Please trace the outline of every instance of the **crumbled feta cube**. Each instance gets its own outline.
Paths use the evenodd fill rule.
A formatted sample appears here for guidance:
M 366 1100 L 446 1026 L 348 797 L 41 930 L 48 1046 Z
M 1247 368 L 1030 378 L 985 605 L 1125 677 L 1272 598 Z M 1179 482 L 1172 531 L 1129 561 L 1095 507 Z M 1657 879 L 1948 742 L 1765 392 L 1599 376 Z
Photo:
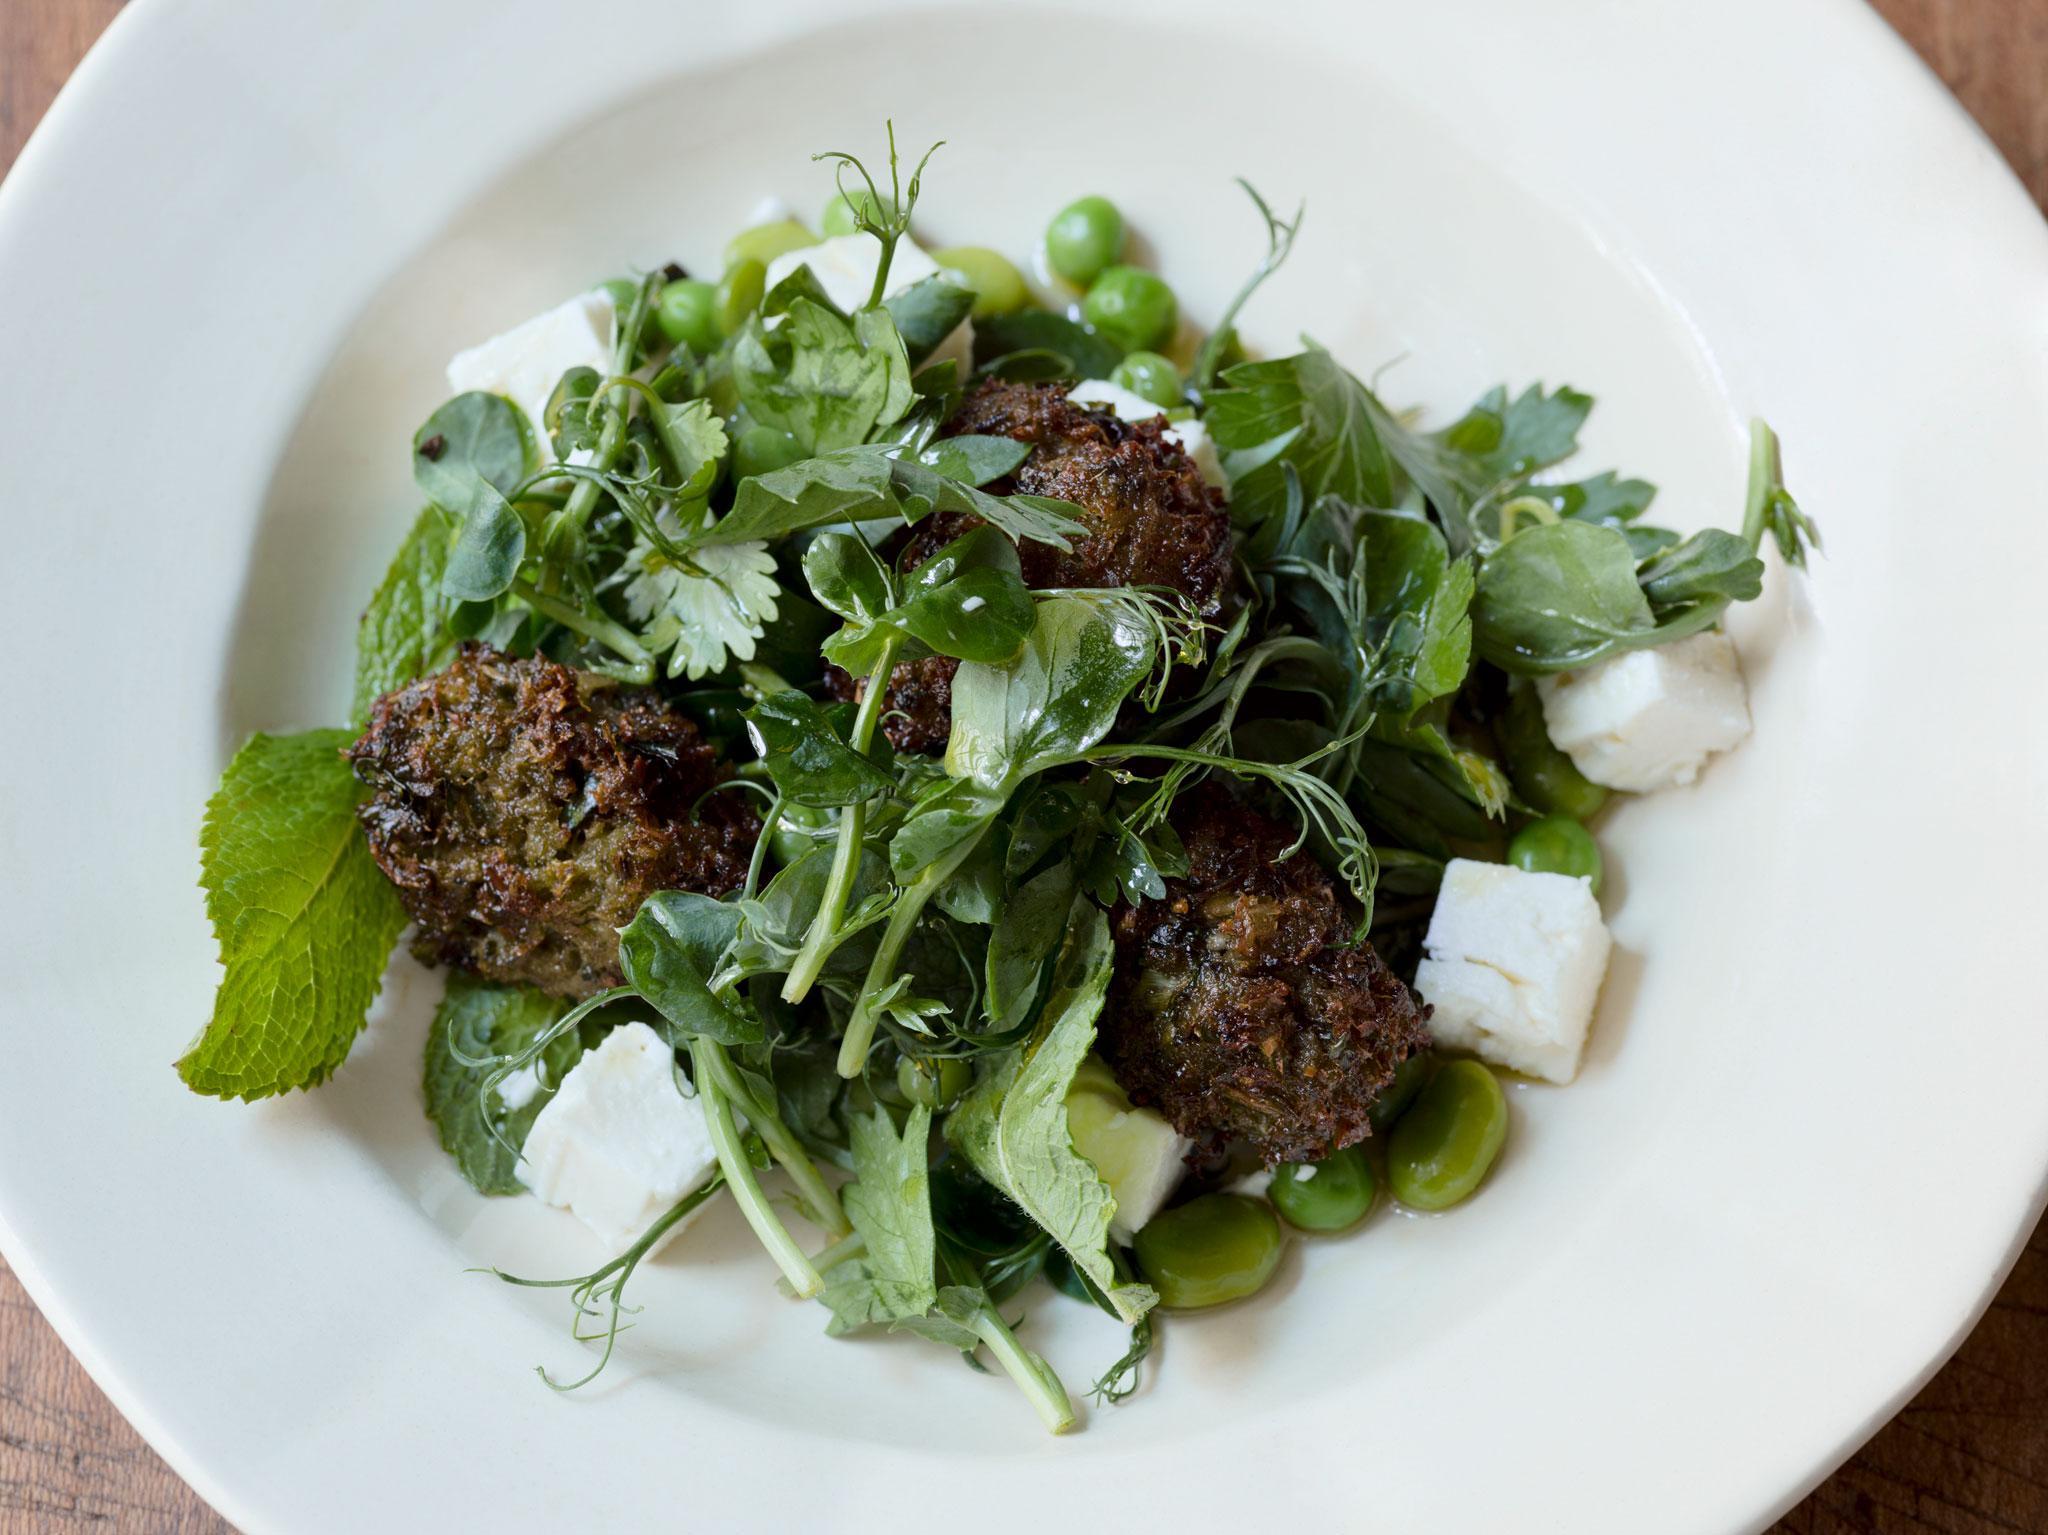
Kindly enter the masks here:
M 1706 631 L 1659 647 L 1628 652 L 1590 667 L 1539 679 L 1538 689 L 1549 736 L 1589 780 L 1616 789 L 1641 792 L 1692 782 L 1709 754 L 1730 749 L 1747 736 L 1751 728 L 1745 687 L 1732 641 L 1720 631 Z
M 1568 1083 L 1576 1075 L 1612 943 L 1597 903 L 1585 879 L 1454 858 L 1447 866 L 1416 979 L 1417 990 L 1434 1009 L 1429 1025 L 1439 1044 L 1467 1050 L 1490 1062 L 1556 1083 Z
M 744 227 L 753 228 L 768 224 L 795 220 L 796 214 L 792 206 L 780 196 L 769 194 L 757 202 L 749 216 Z
M 1084 380 L 1069 391 L 1068 399 L 1074 403 L 1105 408 L 1119 419 L 1128 422 L 1148 421 L 1165 413 L 1160 407 L 1132 391 L 1108 380 Z M 1220 489 L 1227 488 L 1217 452 L 1204 424 L 1196 419 L 1169 424 L 1163 435 L 1179 444 L 1193 461 L 1206 482 Z
M 835 237 L 775 257 L 767 266 L 766 287 L 771 290 L 800 267 L 808 267 L 827 297 L 841 310 L 850 313 L 868 303 L 881 255 L 881 243 L 873 236 L 864 232 Z M 942 268 L 906 235 L 898 240 L 892 258 L 884 298 L 891 297 L 925 279 L 941 274 Z M 964 320 L 926 360 L 936 362 L 950 358 L 960 364 L 963 374 L 971 368 L 972 322 Z
M 610 295 L 600 288 L 572 299 L 503 334 L 455 355 L 445 373 L 452 394 L 480 391 L 505 396 L 526 414 L 547 457 L 544 410 L 563 374 L 573 367 L 588 366 L 602 373 L 609 372 L 616 316 Z
M 1068 1126 L 1075 1150 L 1094 1165 L 1117 1202 L 1109 1234 L 1125 1244 L 1159 1211 L 1185 1173 L 1185 1159 L 1193 1145 L 1153 1110 L 1134 1107 L 1106 1065 L 1091 1055 L 1078 1070 L 1067 1094 Z
M 615 1254 L 624 1250 L 684 1195 L 702 1184 L 718 1163 L 700 1100 L 683 1096 L 674 1080 L 674 1052 L 651 1027 L 636 1021 L 615 1029 L 568 1073 L 529 1131 L 515 1172 L 520 1181 L 546 1203 L 572 1210 Z
M 1263 1198 L 1267 1196 L 1275 1177 L 1275 1169 L 1258 1168 L 1236 1179 L 1226 1186 L 1225 1191 L 1250 1197 Z

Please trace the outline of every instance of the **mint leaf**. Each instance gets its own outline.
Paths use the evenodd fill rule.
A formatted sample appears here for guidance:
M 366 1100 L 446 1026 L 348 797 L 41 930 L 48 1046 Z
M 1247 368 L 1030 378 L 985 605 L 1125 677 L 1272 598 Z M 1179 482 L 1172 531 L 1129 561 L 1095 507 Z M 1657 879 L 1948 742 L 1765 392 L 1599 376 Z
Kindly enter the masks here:
M 1061 1246 L 1076 1267 L 1108 1297 L 1122 1321 L 1135 1322 L 1156 1302 L 1150 1287 L 1120 1280 L 1106 1247 L 1116 1200 L 1092 1164 L 1074 1150 L 1067 1118 L 1066 1097 L 1076 1071 L 1091 1049 L 1111 974 L 1113 950 L 1106 916 L 1082 901 L 1083 918 L 1070 929 L 1038 1031 L 1031 1040 L 1004 1055 L 983 1074 L 945 1123 L 947 1139 L 983 1177 L 1003 1191 Z
M 564 1010 L 567 1004 L 535 991 L 489 984 L 454 970 L 427 1037 L 423 1081 L 427 1115 L 435 1125 L 442 1145 L 463 1175 L 481 1194 L 508 1195 L 525 1191 L 514 1172 L 518 1151 L 535 1119 L 581 1054 L 581 1041 L 573 1027 L 548 1045 L 536 1061 L 541 1083 L 522 1106 L 510 1109 L 490 1083 L 497 1067 L 469 1063 L 512 1055 L 528 1047 Z
M 176 1067 L 193 1091 L 225 1098 L 253 1099 L 323 1082 L 346 1056 L 374 997 L 405 915 L 395 891 L 376 867 L 354 815 L 360 791 L 341 752 L 353 739 L 347 730 L 320 730 L 289 736 L 254 735 L 230 763 L 208 807 L 202 833 L 202 884 L 225 971 L 211 1020 Z
M 359 621 L 351 719 L 364 724 L 377 698 L 436 669 L 451 649 L 444 630 L 451 605 L 442 590 L 453 531 L 448 515 L 436 505 L 424 507 Z

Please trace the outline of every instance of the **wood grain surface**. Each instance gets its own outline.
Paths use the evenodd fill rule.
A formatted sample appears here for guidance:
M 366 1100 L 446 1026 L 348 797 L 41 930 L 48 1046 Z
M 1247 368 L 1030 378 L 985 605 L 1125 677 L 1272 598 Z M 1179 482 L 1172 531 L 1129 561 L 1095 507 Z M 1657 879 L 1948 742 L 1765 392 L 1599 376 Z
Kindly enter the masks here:
M 1905 1410 L 1772 1531 L 1772 1535 L 2037 1535 L 2048 1532 L 2048 1224 L 2029 1245 L 1990 1311 L 1956 1355 Z M 58 1341 L 4 1263 L 0 1263 L 0 1531 L 7 1535 L 75 1535 L 135 1531 L 212 1535 L 230 1529 L 137 1436 Z M 2048 207 L 2048 0 L 1875 0 L 1878 9 L 1926 58 L 1995 140 L 2038 202 Z M 0 172 L 4 172 L 80 56 L 117 12 L 120 0 L 0 0 Z

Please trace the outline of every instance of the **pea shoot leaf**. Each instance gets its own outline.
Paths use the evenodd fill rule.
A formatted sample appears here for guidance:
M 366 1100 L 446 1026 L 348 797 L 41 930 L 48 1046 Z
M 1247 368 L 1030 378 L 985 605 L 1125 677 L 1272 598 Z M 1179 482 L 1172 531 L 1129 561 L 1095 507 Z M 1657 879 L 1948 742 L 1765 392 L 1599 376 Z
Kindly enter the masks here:
M 912 367 L 922 363 L 968 316 L 976 297 L 971 290 L 935 275 L 921 280 L 888 297 L 883 304 L 895 323 Z
M 1091 328 L 1050 312 L 1027 311 L 1007 316 L 989 317 L 975 322 L 974 359 L 977 369 L 1013 377 L 1022 376 L 1006 364 L 1023 357 L 1042 360 L 1046 367 L 1029 375 L 1036 378 L 1105 379 L 1125 357 L 1122 348 Z
M 768 695 L 745 714 L 751 739 L 778 790 L 795 803 L 817 807 L 839 807 L 864 802 L 893 790 L 896 781 L 848 744 L 822 708 L 799 690 L 783 690 Z
M 648 897 L 620 935 L 620 965 L 628 984 L 662 1015 L 670 1027 L 670 1041 L 680 1046 L 698 1037 L 733 1046 L 761 1043 L 766 1036 L 760 1020 L 751 1011 L 712 992 L 709 982 L 738 933 L 743 914 L 737 905 L 692 892 L 660 891 Z
M 353 739 L 349 730 L 318 730 L 290 736 L 254 735 L 230 763 L 207 809 L 202 832 L 202 884 L 225 970 L 211 1020 L 176 1066 L 192 1090 L 217 1097 L 253 1099 L 323 1082 L 340 1064 L 362 1026 L 405 916 L 395 891 L 376 867 L 355 817 L 359 788 L 341 752 Z

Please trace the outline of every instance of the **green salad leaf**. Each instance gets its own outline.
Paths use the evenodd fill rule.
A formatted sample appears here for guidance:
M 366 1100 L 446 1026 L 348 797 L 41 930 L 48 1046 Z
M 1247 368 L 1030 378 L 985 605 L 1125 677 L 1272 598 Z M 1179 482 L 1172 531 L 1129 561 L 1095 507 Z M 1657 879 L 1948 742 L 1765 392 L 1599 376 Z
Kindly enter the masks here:
M 894 322 L 912 367 L 921 364 L 967 318 L 976 297 L 971 290 L 935 275 L 921 280 L 884 300 L 884 307 Z
M 660 1012 L 673 1031 L 672 1042 L 681 1044 L 694 1037 L 726 1045 L 757 1044 L 765 1038 L 759 1017 L 712 990 L 709 981 L 737 934 L 743 915 L 736 905 L 694 892 L 662 891 L 649 896 L 631 922 L 620 931 L 620 965 L 629 985 Z
M 860 445 L 877 428 L 898 421 L 913 402 L 909 358 L 895 324 L 885 310 L 860 309 L 850 319 L 808 298 L 798 297 L 791 305 L 784 324 L 771 332 L 756 318 L 740 335 L 732 361 L 741 399 L 756 422 L 789 433 L 804 452 L 813 454 Z
M 878 1106 L 871 1113 L 849 1115 L 850 1146 L 856 1181 L 841 1192 L 845 1212 L 864 1242 L 865 1254 L 828 1270 L 822 1298 L 833 1314 L 832 1332 L 923 1317 L 938 1302 L 937 1253 L 930 1198 L 930 1110 L 914 1105 L 899 1136 L 887 1110 Z
M 486 1195 L 510 1195 L 525 1192 L 514 1171 L 519 1151 L 535 1119 L 581 1055 L 582 1041 L 573 1027 L 546 1044 L 532 1068 L 538 1075 L 530 1096 L 519 1107 L 509 1107 L 493 1086 L 499 1059 L 525 1051 L 566 1011 L 566 1003 L 529 989 L 494 985 L 453 970 L 427 1037 L 423 1077 L 426 1108 L 444 1148 L 473 1187 Z
M 453 650 L 447 628 L 452 606 L 442 589 L 454 530 L 447 513 L 431 503 L 421 511 L 358 623 L 351 720 L 366 723 L 376 699 L 439 668 Z
M 783 690 L 763 697 L 745 716 L 757 750 L 778 790 L 793 803 L 817 807 L 837 807 L 858 803 L 891 791 L 895 780 L 851 746 L 819 705 L 798 690 Z
M 202 884 L 225 971 L 210 1021 L 176 1066 L 193 1091 L 225 1098 L 252 1099 L 319 1084 L 339 1066 L 361 1028 L 405 917 L 395 890 L 376 867 L 355 817 L 360 791 L 342 752 L 354 739 L 348 730 L 318 730 L 290 736 L 254 735 L 236 756 L 208 805 L 202 832 Z
M 1120 1278 L 1107 1250 L 1109 1224 L 1115 1212 L 1115 1199 L 1095 1168 L 1075 1151 L 1067 1121 L 1066 1096 L 1075 1074 L 1093 1047 L 1098 1017 L 1110 982 L 1114 952 L 1105 915 L 1093 908 L 1080 908 L 1060 958 L 1039 1029 L 1031 1040 L 995 1059 L 946 1122 L 947 1140 L 987 1179 L 1027 1212 L 1111 1301 L 1124 1322 L 1136 1322 L 1157 1299 L 1150 1287 Z
M 1211 393 L 1206 423 L 1219 448 L 1231 454 L 1233 516 L 1242 524 L 1255 524 L 1283 510 L 1287 499 L 1286 470 L 1292 468 L 1309 503 L 1329 494 L 1359 506 L 1386 508 L 1396 504 L 1395 467 L 1380 433 L 1389 416 L 1368 389 L 1319 347 L 1292 357 L 1239 365 L 1224 372 L 1225 387 Z
M 975 321 L 974 360 L 978 370 L 1010 378 L 1106 379 L 1123 359 L 1124 349 L 1092 328 L 1055 313 L 1029 310 L 1010 315 L 989 317 Z

